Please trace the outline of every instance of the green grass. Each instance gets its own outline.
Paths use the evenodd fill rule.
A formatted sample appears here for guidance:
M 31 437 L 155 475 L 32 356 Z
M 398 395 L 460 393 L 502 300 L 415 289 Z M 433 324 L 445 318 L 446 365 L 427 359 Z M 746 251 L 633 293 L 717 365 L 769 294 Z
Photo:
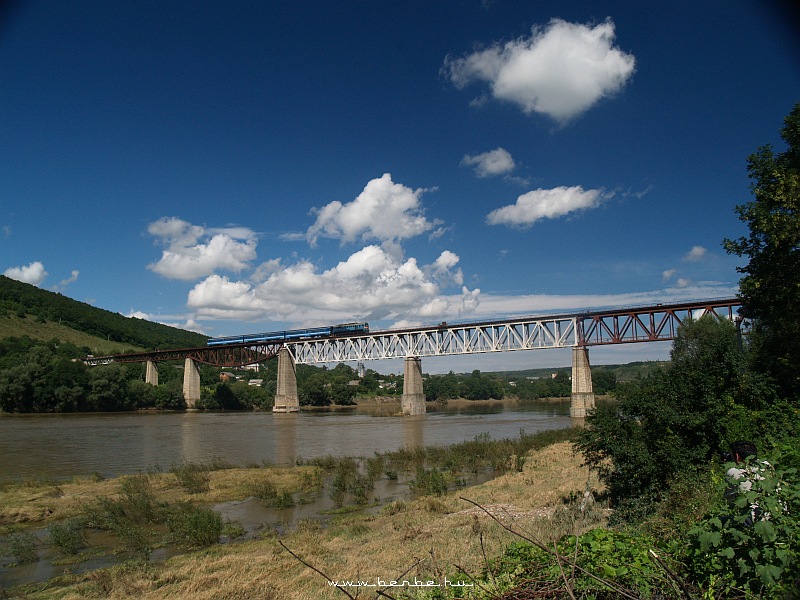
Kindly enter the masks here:
M 123 353 L 127 351 L 144 351 L 143 348 L 133 346 L 124 343 L 109 341 L 105 339 L 87 334 L 51 321 L 41 322 L 35 317 L 29 316 L 23 319 L 13 314 L 0 315 L 0 338 L 27 336 L 35 340 L 48 341 L 56 338 L 62 342 L 75 344 L 76 346 L 89 348 L 92 354 L 103 355 Z

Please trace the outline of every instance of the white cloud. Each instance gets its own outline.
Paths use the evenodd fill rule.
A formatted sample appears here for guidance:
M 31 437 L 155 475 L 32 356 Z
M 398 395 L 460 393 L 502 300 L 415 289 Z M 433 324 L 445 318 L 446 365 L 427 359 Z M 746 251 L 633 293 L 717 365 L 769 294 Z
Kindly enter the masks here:
M 353 242 L 360 238 L 365 241 L 376 240 L 383 242 L 408 239 L 432 230 L 438 223 L 429 221 L 425 218 L 420 203 L 420 197 L 427 190 L 421 189 L 413 190 L 401 184 L 393 182 L 390 174 L 386 173 L 382 177 L 371 180 L 354 200 L 345 204 L 335 200 L 324 207 L 314 210 L 317 216 L 316 221 L 305 233 L 310 244 L 315 245 L 319 237 L 339 239 L 345 242 Z
M 164 217 L 148 225 L 148 232 L 155 237 L 160 244 L 166 246 L 159 261 L 148 265 L 149 269 L 169 279 L 191 280 L 209 275 L 218 270 L 227 270 L 238 272 L 249 266 L 249 261 L 255 259 L 257 242 L 254 233 L 248 228 L 236 227 L 208 229 L 191 224 L 175 217 Z
M 213 274 L 195 285 L 188 295 L 188 306 L 197 312 L 197 318 L 232 318 L 307 322 L 315 320 L 325 322 L 366 318 L 374 312 L 380 313 L 382 318 L 434 317 L 447 311 L 449 304 L 441 295 L 441 282 L 460 282 L 463 278 L 457 266 L 458 256 L 448 251 L 443 252 L 433 264 L 420 267 L 415 258 L 401 259 L 375 244 L 363 248 L 328 270 L 321 271 L 309 261 L 302 260 L 274 271 L 261 283 L 253 284 Z
M 26 266 L 8 268 L 4 271 L 4 275 L 12 279 L 33 285 L 38 287 L 44 280 L 48 274 L 43 264 L 39 261 L 35 261 Z
M 510 173 L 515 167 L 515 163 L 510 153 L 501 147 L 497 149 L 476 155 L 465 155 L 461 161 L 461 165 L 474 167 L 477 176 L 483 178 Z
M 708 254 L 708 250 L 700 245 L 696 245 L 691 248 L 691 250 L 684 255 L 683 260 L 687 262 L 698 262 L 704 259 Z
M 70 284 L 75 282 L 78 278 L 80 273 L 78 270 L 72 270 L 69 278 L 61 280 L 58 285 L 51 286 L 52 291 L 63 292 Z
M 689 281 L 679 280 L 679 285 L 654 290 L 614 294 L 592 294 L 554 295 L 542 294 L 508 295 L 480 293 L 480 302 L 476 303 L 474 313 L 470 318 L 477 320 L 505 317 L 515 315 L 559 314 L 580 310 L 651 305 L 695 300 L 699 298 L 712 298 L 735 297 L 738 291 L 738 286 L 715 282 L 693 283 Z M 452 295 L 446 296 L 451 305 L 458 305 L 468 296 L 468 292 L 462 290 L 462 296 Z
M 486 220 L 491 225 L 500 224 L 528 228 L 540 219 L 553 219 L 578 210 L 594 208 L 610 196 L 601 190 L 591 189 L 586 191 L 580 186 L 566 187 L 563 186 L 551 189 L 538 189 L 519 196 L 515 204 L 502 207 L 494 210 L 488 214 Z
M 612 96 L 622 88 L 635 72 L 635 57 L 614 47 L 615 27 L 611 18 L 594 26 L 566 22 L 560 19 L 554 19 L 545 27 L 533 27 L 530 37 L 524 37 L 502 44 L 495 44 L 488 48 L 457 59 L 446 58 L 442 71 L 456 87 L 462 88 L 475 81 L 486 81 L 494 98 L 515 103 L 526 113 L 534 112 L 547 115 L 559 122 L 564 123 L 586 111 L 602 98 Z
M 662 282 L 666 283 L 667 282 L 673 278 L 677 272 L 677 270 L 673 268 L 665 270 L 662 273 Z
M 175 315 L 161 315 L 157 318 L 156 316 L 140 311 L 132 311 L 125 316 L 127 317 L 145 320 L 198 333 L 205 334 L 202 326 L 191 317 Z

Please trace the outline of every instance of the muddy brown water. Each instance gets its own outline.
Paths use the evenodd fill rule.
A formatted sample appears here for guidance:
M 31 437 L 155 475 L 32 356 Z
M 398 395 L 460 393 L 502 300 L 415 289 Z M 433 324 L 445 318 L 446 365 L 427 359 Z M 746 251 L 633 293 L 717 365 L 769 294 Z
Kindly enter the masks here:
M 528 433 L 571 426 L 568 401 L 437 406 L 426 415 L 407 417 L 396 415 L 397 406 L 372 406 L 288 414 L 257 413 L 166 413 L 0 416 L 0 478 L 64 478 L 95 473 L 110 477 L 156 469 L 166 470 L 181 461 L 202 462 L 218 459 L 240 467 L 265 461 L 283 465 L 294 464 L 296 460 L 329 455 L 363 457 L 407 447 L 453 444 L 487 434 L 493 439 L 517 438 L 522 430 Z M 324 489 L 302 504 L 280 510 L 267 508 L 254 498 L 217 504 L 212 507 L 226 519 L 239 523 L 249 537 L 267 528 L 283 529 L 304 518 L 326 518 L 335 507 Z M 38 562 L 15 566 L 5 539 L 0 541 L 0 588 L 48 579 L 66 572 L 78 573 L 114 564 L 121 558 L 102 554 L 73 565 L 59 565 L 54 550 L 48 546 L 46 529 L 33 532 L 41 539 Z M 379 479 L 364 512 L 375 511 L 389 501 L 409 497 L 408 478 L 401 475 L 398 480 Z M 105 532 L 89 532 L 91 547 L 112 547 Z M 161 560 L 182 550 L 166 546 L 155 551 L 150 560 Z M 470 486 L 491 479 L 492 473 L 479 473 L 463 483 Z

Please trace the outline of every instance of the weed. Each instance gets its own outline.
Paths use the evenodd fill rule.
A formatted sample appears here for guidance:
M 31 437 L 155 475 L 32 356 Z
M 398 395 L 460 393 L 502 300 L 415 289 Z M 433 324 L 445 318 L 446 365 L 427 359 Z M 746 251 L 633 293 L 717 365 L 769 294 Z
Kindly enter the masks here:
M 277 509 L 284 509 L 293 507 L 295 504 L 292 494 L 287 491 L 285 491 L 279 494 L 270 502 L 269 507 Z
M 221 534 L 231 540 L 243 536 L 246 532 L 244 528 L 240 522 L 227 520 L 223 524 Z
M 84 533 L 83 521 L 76 519 L 72 519 L 61 523 L 55 523 L 48 528 L 51 543 L 62 553 L 72 555 L 76 554 L 87 545 Z
M 32 533 L 16 530 L 12 530 L 6 535 L 9 545 L 9 549 L 12 556 L 16 558 L 19 563 L 28 563 L 38 561 L 38 552 L 39 540 Z
M 278 494 L 277 489 L 273 481 L 267 476 L 252 479 L 247 485 L 248 491 L 252 496 L 261 500 L 271 501 L 275 499 Z
M 198 507 L 186 502 L 182 502 L 168 509 L 167 523 L 171 537 L 177 544 L 193 547 L 202 547 L 217 543 L 222 532 L 223 524 L 221 516 L 211 509 Z
M 180 485 L 190 494 L 199 494 L 210 490 L 210 478 L 208 466 L 198 463 L 186 462 L 171 466 L 171 471 L 176 477 Z
M 447 482 L 443 474 L 436 469 L 427 470 L 423 467 L 417 467 L 416 478 L 409 483 L 410 490 L 419 495 L 430 495 L 441 496 L 447 492 L 448 486 Z

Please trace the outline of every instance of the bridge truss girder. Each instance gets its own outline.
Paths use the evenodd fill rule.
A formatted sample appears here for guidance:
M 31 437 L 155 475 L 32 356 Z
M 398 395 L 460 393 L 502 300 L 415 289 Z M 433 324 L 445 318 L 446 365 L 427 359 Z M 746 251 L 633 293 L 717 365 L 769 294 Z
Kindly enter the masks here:
M 237 367 L 264 362 L 276 356 L 283 345 L 282 341 L 256 344 L 236 344 L 221 346 L 211 346 L 195 348 L 153 351 L 144 353 L 134 353 L 103 357 L 94 357 L 85 359 L 85 363 L 90 365 L 107 364 L 114 362 L 123 363 L 176 361 L 190 358 L 197 362 L 218 367 Z
M 710 314 L 718 319 L 734 321 L 741 304 L 736 298 L 679 304 L 663 305 L 588 313 L 578 318 L 578 329 L 580 345 L 585 346 L 610 345 L 623 343 L 665 341 L 674 340 L 680 325 L 690 319 L 696 320 Z
M 168 361 L 189 358 L 201 363 L 222 367 L 234 367 L 263 362 L 277 355 L 281 347 L 287 347 L 296 364 L 331 363 L 416 357 L 445 356 L 554 348 L 609 345 L 625 343 L 675 340 L 679 326 L 689 318 L 697 319 L 709 313 L 719 319 L 734 320 L 741 305 L 740 300 L 728 298 L 675 304 L 595 311 L 552 316 L 526 317 L 491 322 L 452 324 L 409 329 L 373 332 L 367 335 L 303 340 L 223 345 L 88 358 L 84 362 L 95 365 L 122 362 Z
M 438 326 L 398 331 L 375 332 L 370 335 L 289 342 L 287 346 L 298 364 L 304 364 L 401 358 L 457 355 L 551 348 L 564 348 L 576 345 L 576 319 L 572 316 L 522 319 L 507 322 Z

